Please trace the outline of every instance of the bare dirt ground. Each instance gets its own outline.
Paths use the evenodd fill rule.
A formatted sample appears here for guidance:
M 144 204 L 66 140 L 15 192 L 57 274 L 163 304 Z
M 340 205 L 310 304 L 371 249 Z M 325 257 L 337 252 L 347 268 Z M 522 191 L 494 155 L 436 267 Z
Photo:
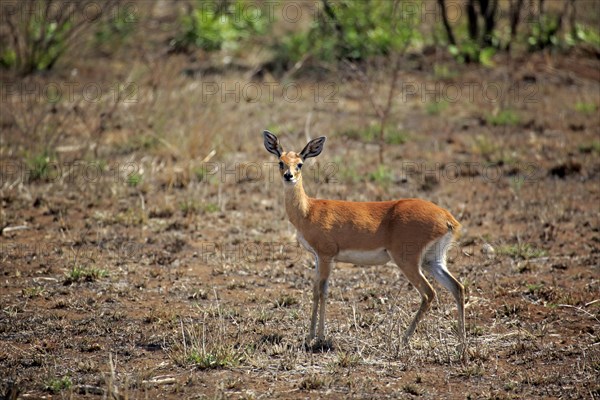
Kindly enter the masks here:
M 0 276 L 0 394 L 25 398 L 256 398 L 593 399 L 600 398 L 600 147 L 600 61 L 586 53 L 524 56 L 508 69 L 500 58 L 495 69 L 459 65 L 441 56 L 407 61 L 401 79 L 405 85 L 395 101 L 390 142 L 385 147 L 385 166 L 378 166 L 378 146 L 367 134 L 374 118 L 359 84 L 351 79 L 331 77 L 317 82 L 299 81 L 301 98 L 294 102 L 276 90 L 274 98 L 251 102 L 234 84 L 251 82 L 247 71 L 188 72 L 196 65 L 183 55 L 111 65 L 110 72 L 92 60 L 80 60 L 76 72 L 59 71 L 5 83 L 31 85 L 34 95 L 22 100 L 24 89 L 3 93 Z M 337 264 L 332 275 L 327 331 L 332 347 L 317 352 L 304 347 L 309 321 L 313 267 L 310 255 L 299 247 L 284 212 L 282 188 L 271 157 L 262 146 L 262 130 L 267 128 L 278 134 L 285 145 L 299 151 L 309 136 L 328 135 L 325 152 L 304 171 L 308 195 L 353 200 L 378 200 L 411 197 L 427 198 L 450 210 L 466 229 L 451 254 L 450 269 L 467 286 L 468 361 L 461 361 L 456 351 L 455 306 L 447 291 L 435 284 L 439 297 L 405 349 L 399 338 L 419 304 L 418 295 L 394 265 L 371 267 Z M 131 103 L 108 92 L 99 102 L 81 99 L 48 102 L 42 89 L 69 81 L 96 82 L 107 91 L 116 82 L 135 82 Z M 448 97 L 453 89 L 473 87 L 473 97 L 463 91 L 456 101 L 435 102 L 424 94 L 426 87 Z M 234 95 L 222 97 L 204 83 L 234 86 Z M 442 77 L 434 72 L 433 64 L 447 68 Z M 492 93 L 491 82 L 504 93 L 501 99 Z M 383 91 L 385 76 L 377 84 Z

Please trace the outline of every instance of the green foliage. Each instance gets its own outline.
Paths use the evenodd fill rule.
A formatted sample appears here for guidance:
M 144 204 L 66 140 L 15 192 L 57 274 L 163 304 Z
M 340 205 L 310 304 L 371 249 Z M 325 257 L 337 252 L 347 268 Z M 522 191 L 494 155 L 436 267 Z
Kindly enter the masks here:
M 579 150 L 581 153 L 588 154 L 593 153 L 600 154 L 600 140 L 595 140 L 591 142 L 583 144 L 579 146 Z
M 549 47 L 557 46 L 559 43 L 559 38 L 558 33 L 560 26 L 559 17 L 554 15 L 546 14 L 540 16 L 539 20 L 534 22 L 531 27 L 531 32 L 527 40 L 530 51 L 540 50 Z
M 370 179 L 375 182 L 381 185 L 386 186 L 393 182 L 394 176 L 391 170 L 385 165 L 378 165 L 377 169 L 369 175 Z
M 518 258 L 526 260 L 533 258 L 537 258 L 546 256 L 547 254 L 546 250 L 536 248 L 528 243 L 517 243 L 519 244 L 501 246 L 498 250 L 499 255 L 506 255 L 512 258 Z
M 298 304 L 298 300 L 294 297 L 290 295 L 285 294 L 281 296 L 275 301 L 275 306 L 278 307 L 290 307 L 290 306 Z
M 579 102 L 575 103 L 575 110 L 583 114 L 588 115 L 592 115 L 596 113 L 597 112 L 597 108 L 596 104 L 592 103 L 584 102 Z
M 574 31 L 574 35 L 570 33 L 566 35 L 566 40 L 567 44 L 575 45 L 578 42 L 586 43 L 600 49 L 600 30 L 597 28 L 592 28 L 580 23 L 576 23 Z
M 493 67 L 494 65 L 492 58 L 496 53 L 496 49 L 493 47 L 481 47 L 478 43 L 471 40 L 466 40 L 460 45 L 452 45 L 448 46 L 448 50 L 455 58 L 455 59 L 461 63 L 476 62 L 488 67 Z
M 34 42 L 39 42 L 43 44 L 39 52 L 33 52 L 30 62 L 36 70 L 41 70 L 50 69 L 67 48 L 66 40 L 66 35 L 72 27 L 72 23 L 68 21 L 62 24 L 41 20 L 36 18 L 32 18 L 29 27 L 31 38 Z
M 444 100 L 440 100 L 442 101 L 435 101 L 427 103 L 426 108 L 426 110 L 427 114 L 432 115 L 438 115 L 445 110 L 448 106 L 448 102 Z
M 24 75 L 37 71 L 52 69 L 56 62 L 77 43 L 81 43 L 98 23 L 113 15 L 118 2 L 109 2 L 101 7 L 89 7 L 91 0 L 72 1 L 68 0 L 31 0 L 15 2 L 16 12 L 9 13 L 0 20 L 0 29 L 4 33 L 0 38 L 0 66 L 16 70 Z
M 12 68 L 16 66 L 18 61 L 17 54 L 14 49 L 10 48 L 5 48 L 0 54 L 0 66 L 1 66 L 5 68 Z
M 136 172 L 132 173 L 127 177 L 127 182 L 128 186 L 132 187 L 136 187 L 141 183 L 143 178 L 142 175 Z
M 108 271 L 94 267 L 87 268 L 80 265 L 74 265 L 65 275 L 65 279 L 64 284 L 67 285 L 74 283 L 83 281 L 88 282 L 94 282 L 101 278 L 104 278 L 108 276 Z
M 204 2 L 198 2 L 198 6 L 188 15 L 184 15 L 181 20 L 182 30 L 174 40 L 173 44 L 176 50 L 190 50 L 193 46 L 209 52 L 224 49 L 236 50 L 242 43 L 254 35 L 265 33 L 268 26 L 268 19 L 265 13 L 253 3 L 246 1 L 239 0 L 231 4 L 220 7 L 216 3 Z
M 366 142 L 374 143 L 379 140 L 380 130 L 380 126 L 376 124 L 372 124 L 365 128 L 361 128 L 351 129 L 343 133 L 343 135 L 349 138 Z M 384 140 L 386 144 L 398 145 L 403 144 L 408 140 L 409 136 L 406 132 L 399 130 L 394 126 L 387 124 Z
M 58 393 L 63 390 L 67 390 L 72 388 L 73 384 L 71 378 L 67 376 L 63 376 L 62 378 L 53 378 L 47 381 L 45 385 L 45 389 L 49 392 L 54 393 Z
M 383 56 L 405 49 L 419 34 L 416 28 L 416 13 L 412 13 L 401 7 L 394 7 L 394 2 L 384 0 L 371 2 L 343 0 L 335 3 L 328 3 L 330 7 L 325 7 L 311 25 L 307 31 L 287 35 L 277 41 L 274 45 L 275 63 L 287 69 L 309 55 L 321 61 L 332 63 L 343 60 L 359 61 L 378 56 Z
M 126 41 L 127 38 L 131 36 L 137 26 L 138 18 L 134 10 L 136 9 L 129 7 L 121 7 L 116 15 L 98 26 L 98 28 L 95 33 L 95 40 L 97 45 L 102 46 L 104 45 L 111 46 L 119 45 Z
M 30 155 L 25 158 L 25 162 L 27 167 L 28 175 L 28 182 L 47 181 L 53 178 L 56 172 L 53 168 L 54 157 L 47 151 L 43 151 L 42 153 L 34 154 Z
M 450 69 L 449 65 L 443 64 L 434 64 L 433 68 L 434 76 L 437 79 L 445 80 L 446 79 L 453 79 L 457 77 L 458 76 L 458 72 L 454 70 Z
M 200 369 L 217 369 L 236 366 L 241 360 L 241 354 L 232 347 L 215 345 L 208 349 L 204 346 L 192 350 L 186 359 L 187 363 L 191 364 Z
M 204 211 L 208 213 L 212 213 L 220 211 L 220 208 L 218 204 L 210 202 L 208 202 L 204 204 Z
M 504 109 L 495 114 L 490 114 L 486 116 L 486 120 L 488 124 L 495 126 L 512 126 L 516 125 L 520 123 L 520 117 L 515 111 L 508 109 Z

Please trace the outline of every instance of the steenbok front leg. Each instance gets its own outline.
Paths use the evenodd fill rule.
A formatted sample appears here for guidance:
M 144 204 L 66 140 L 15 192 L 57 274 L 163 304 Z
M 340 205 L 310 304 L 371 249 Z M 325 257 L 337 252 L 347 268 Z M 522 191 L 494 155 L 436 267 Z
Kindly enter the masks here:
M 318 257 L 314 284 L 313 287 L 313 304 L 309 340 L 312 340 L 315 336 L 315 330 L 317 339 L 320 341 L 324 340 L 324 335 L 326 312 L 326 304 L 328 292 L 328 281 L 331 270 L 332 261 L 328 258 Z M 317 316 L 318 318 L 318 331 L 317 328 Z

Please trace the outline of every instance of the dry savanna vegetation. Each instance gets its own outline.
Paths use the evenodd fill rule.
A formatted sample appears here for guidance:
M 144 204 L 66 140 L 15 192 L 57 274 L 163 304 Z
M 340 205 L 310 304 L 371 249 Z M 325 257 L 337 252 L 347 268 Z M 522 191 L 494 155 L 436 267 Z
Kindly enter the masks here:
M 600 399 L 600 79 L 599 4 L 594 1 L 295 1 L 130 1 L 78 2 L 3 1 L 0 35 L 0 398 L 157 398 L 240 399 L 305 398 Z M 276 132 L 286 149 L 300 151 L 310 137 L 328 136 L 323 153 L 303 167 L 305 191 L 313 197 L 365 201 L 416 197 L 428 199 L 451 211 L 465 228 L 449 255 L 449 269 L 466 287 L 467 352 L 463 359 L 457 350 L 456 303 L 446 290 L 434 282 L 438 297 L 406 347 L 401 338 L 421 300 L 396 265 L 366 266 L 338 263 L 331 274 L 325 346 L 307 347 L 315 261 L 296 241 L 294 228 L 287 220 L 276 159 L 263 148 L 262 130 Z

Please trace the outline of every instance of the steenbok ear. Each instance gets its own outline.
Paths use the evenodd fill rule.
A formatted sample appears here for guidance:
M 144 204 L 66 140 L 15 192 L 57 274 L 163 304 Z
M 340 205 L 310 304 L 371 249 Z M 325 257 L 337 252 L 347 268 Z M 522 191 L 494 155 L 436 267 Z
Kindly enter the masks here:
M 325 135 L 321 137 L 317 138 L 310 141 L 300 153 L 300 157 L 304 160 L 307 158 L 314 157 L 318 156 L 322 151 L 326 139 Z
M 275 155 L 278 157 L 280 157 L 283 150 L 276 136 L 267 130 L 266 129 L 263 133 L 264 139 L 264 145 L 266 149 L 266 150 Z

